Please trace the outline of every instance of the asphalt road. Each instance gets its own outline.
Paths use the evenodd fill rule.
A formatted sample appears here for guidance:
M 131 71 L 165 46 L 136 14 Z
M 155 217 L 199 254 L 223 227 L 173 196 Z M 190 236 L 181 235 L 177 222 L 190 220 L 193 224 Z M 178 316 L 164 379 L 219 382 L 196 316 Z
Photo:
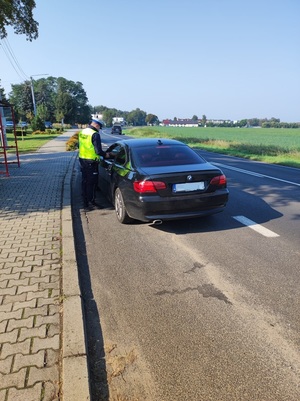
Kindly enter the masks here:
M 299 293 L 300 283 L 299 262 L 300 214 L 299 210 L 300 188 L 300 170 L 262 164 L 205 152 L 201 152 L 205 158 L 221 167 L 228 178 L 230 200 L 224 213 L 206 218 L 164 223 L 158 227 L 142 223 L 122 225 L 117 222 L 112 206 L 98 193 L 99 200 L 106 205 L 105 209 L 84 213 L 80 208 L 80 173 L 75 174 L 73 190 L 74 226 L 82 292 L 85 307 L 91 383 L 93 400 L 204 401 L 299 401 L 300 397 L 300 300 Z

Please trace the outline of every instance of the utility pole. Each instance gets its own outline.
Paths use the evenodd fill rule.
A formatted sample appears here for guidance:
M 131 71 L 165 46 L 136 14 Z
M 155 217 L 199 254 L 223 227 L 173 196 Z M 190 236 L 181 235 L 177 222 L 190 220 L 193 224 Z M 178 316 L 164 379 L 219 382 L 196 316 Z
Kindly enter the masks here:
M 35 98 L 33 84 L 33 79 L 31 75 L 30 79 L 31 81 L 31 90 L 33 105 L 34 112 L 34 116 L 36 116 L 36 107 Z
M 33 83 L 33 78 L 31 77 L 36 76 L 45 76 L 50 74 L 36 74 L 38 75 L 34 75 L 30 76 L 31 88 L 32 100 L 33 102 L 34 116 L 38 115 L 37 114 L 36 105 L 34 92 Z

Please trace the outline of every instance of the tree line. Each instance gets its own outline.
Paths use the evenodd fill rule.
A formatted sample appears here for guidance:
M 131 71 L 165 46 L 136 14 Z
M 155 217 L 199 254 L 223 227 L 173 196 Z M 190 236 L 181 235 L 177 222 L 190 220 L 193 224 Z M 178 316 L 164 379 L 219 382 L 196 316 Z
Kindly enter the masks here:
M 11 85 L 12 90 L 9 94 L 7 100 L 3 89 L 0 85 L 0 91 L 3 100 L 9 101 L 14 107 L 15 118 L 16 122 L 23 121 L 29 122 L 34 129 L 44 130 L 44 121 L 49 121 L 56 123 L 68 124 L 72 126 L 77 125 L 84 125 L 89 123 L 92 114 L 101 114 L 104 122 L 107 126 L 111 126 L 114 117 L 123 117 L 127 124 L 131 126 L 158 125 L 160 122 L 157 116 L 151 113 L 148 114 L 144 111 L 138 108 L 131 111 L 124 111 L 102 105 L 94 106 L 88 104 L 88 98 L 81 82 L 74 82 L 62 77 L 57 78 L 50 76 L 50 77 L 27 81 L 20 84 Z M 238 121 L 219 121 L 209 120 L 204 114 L 200 120 L 195 114 L 191 119 L 198 122 L 199 126 L 214 127 L 251 127 L 274 128 L 300 128 L 300 123 L 291 123 L 281 122 L 279 118 L 263 119 L 254 118 L 248 119 L 242 119 Z M 178 120 L 175 116 L 173 120 Z
M 271 119 L 263 118 L 264 119 L 254 118 L 246 119 L 242 119 L 238 121 L 227 121 L 216 123 L 213 121 L 205 119 L 205 127 L 236 127 L 240 128 L 244 127 L 269 128 L 300 128 L 300 122 L 287 123 L 289 122 L 281 122 L 280 119 L 272 117 Z
M 25 121 L 29 122 L 35 126 L 47 121 L 72 125 L 81 125 L 88 124 L 91 119 L 91 114 L 103 114 L 103 120 L 107 126 L 111 126 L 113 117 L 123 117 L 127 124 L 134 126 L 139 126 L 149 124 L 153 125 L 158 123 L 158 117 L 153 114 L 148 114 L 144 111 L 138 108 L 131 111 L 123 111 L 103 106 L 93 106 L 88 103 L 87 95 L 81 82 L 74 82 L 62 77 L 56 78 L 51 76 L 46 78 L 41 78 L 37 80 L 24 81 L 23 83 L 12 85 L 7 100 L 3 88 L 0 87 L 2 98 L 14 106 L 15 117 L 16 121 Z
M 138 108 L 129 112 L 106 107 L 106 106 L 101 105 L 93 107 L 93 114 L 101 114 L 106 125 L 108 126 L 112 126 L 112 121 L 114 117 L 123 117 L 127 125 L 134 126 L 143 126 L 148 124 L 151 125 L 155 125 L 159 124 L 159 120 L 157 116 L 153 114 L 148 114 L 144 111 Z

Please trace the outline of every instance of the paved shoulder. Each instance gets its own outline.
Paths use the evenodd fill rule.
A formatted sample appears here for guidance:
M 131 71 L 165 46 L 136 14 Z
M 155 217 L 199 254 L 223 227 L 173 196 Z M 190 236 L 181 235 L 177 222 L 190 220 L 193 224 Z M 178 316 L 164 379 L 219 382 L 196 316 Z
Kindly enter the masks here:
M 59 137 L 41 148 L 39 152 L 21 156 L 21 166 L 10 167 L 10 177 L 1 178 L 0 193 L 1 208 L 0 213 L 0 401 L 45 401 L 49 400 L 80 401 L 89 399 L 89 394 L 85 347 L 76 261 L 74 255 L 71 214 L 70 183 L 76 152 L 65 152 L 65 142 L 74 132 L 70 132 Z M 69 282 L 74 282 L 71 288 Z

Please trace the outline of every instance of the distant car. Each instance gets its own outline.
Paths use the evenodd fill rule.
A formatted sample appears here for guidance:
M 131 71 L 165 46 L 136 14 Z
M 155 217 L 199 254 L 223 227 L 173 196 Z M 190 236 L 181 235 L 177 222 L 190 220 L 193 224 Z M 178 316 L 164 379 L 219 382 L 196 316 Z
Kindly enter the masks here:
M 28 124 L 28 123 L 24 121 L 20 121 L 18 124 L 18 127 L 25 128 L 27 128 Z
M 227 179 L 219 168 L 209 163 L 188 146 L 179 141 L 168 139 L 131 139 L 117 141 L 106 150 L 111 153 L 112 158 L 102 160 L 99 166 L 99 187 L 115 207 L 116 216 L 120 223 L 128 223 L 133 220 L 137 220 L 147 222 L 160 223 L 164 220 L 172 220 L 198 217 L 217 213 L 223 211 L 227 203 L 229 194 L 227 187 Z
M 49 121 L 45 121 L 44 124 L 46 129 L 52 129 L 52 127 L 53 127 L 51 122 Z
M 111 131 L 111 134 L 117 134 L 122 135 L 122 129 L 121 125 L 114 124 Z
M 24 121 L 20 121 L 20 122 L 16 124 L 16 127 L 26 128 L 28 125 L 28 123 Z M 6 128 L 13 128 L 14 126 L 14 125 L 13 121 L 6 121 Z

